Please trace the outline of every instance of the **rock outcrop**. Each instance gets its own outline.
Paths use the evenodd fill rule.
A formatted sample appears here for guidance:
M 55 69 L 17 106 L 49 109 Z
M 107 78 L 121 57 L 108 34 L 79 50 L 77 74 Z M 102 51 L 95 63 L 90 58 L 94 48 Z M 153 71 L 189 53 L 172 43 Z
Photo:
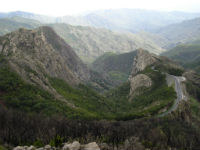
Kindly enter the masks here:
M 92 142 L 84 145 L 82 145 L 77 141 L 72 142 L 74 143 L 64 143 L 64 146 L 61 148 L 51 147 L 53 146 L 47 145 L 43 147 L 39 148 L 36 149 L 34 146 L 18 146 L 12 149 L 15 150 L 54 150 L 58 149 L 67 150 L 100 150 L 100 149 L 96 142 Z
M 135 96 L 141 94 L 142 88 L 147 88 L 152 86 L 152 82 L 151 78 L 144 74 L 137 74 L 142 71 L 146 68 L 146 67 L 151 65 L 155 63 L 157 60 L 157 56 L 153 54 L 151 54 L 147 51 L 140 49 L 136 51 L 136 57 L 134 59 L 132 70 L 131 74 L 129 78 L 130 84 L 129 101 Z
M 36 150 L 36 148 L 35 147 L 31 145 L 32 146 L 18 146 L 13 149 L 14 150 Z M 46 150 L 47 150 L 47 149 L 46 148 Z
M 100 149 L 96 142 L 91 142 L 93 143 L 89 143 L 87 144 L 82 146 L 82 150 L 100 150 Z
M 157 56 L 153 54 L 149 53 L 149 52 L 142 49 L 138 49 L 137 52 L 136 57 L 134 58 L 132 70 L 131 75 L 133 76 L 137 74 L 139 72 L 143 70 L 148 66 L 151 65 L 156 62 L 156 60 Z
M 147 75 L 143 74 L 139 74 L 135 76 L 130 79 L 130 98 L 132 98 L 132 97 L 140 94 L 141 93 L 139 89 L 138 91 L 139 88 L 146 87 L 146 88 L 151 87 L 152 83 L 151 78 L 150 79 Z
M 81 144 L 77 141 L 72 142 L 74 143 L 67 143 L 63 146 L 62 150 L 80 150 L 81 148 Z
M 13 32 L 1 37 L 0 44 L 1 45 L 0 53 L 8 57 L 9 58 L 9 62 L 14 69 L 25 79 L 31 82 L 35 83 L 40 84 L 45 88 L 45 75 L 52 77 L 56 77 L 64 80 L 70 84 L 77 84 L 84 81 L 88 81 L 90 77 L 88 68 L 83 63 L 68 44 L 64 42 L 64 40 L 59 37 L 50 27 L 42 27 L 32 30 L 22 29 L 18 29 L 20 30 Z M 26 73 L 29 72 L 29 74 Z

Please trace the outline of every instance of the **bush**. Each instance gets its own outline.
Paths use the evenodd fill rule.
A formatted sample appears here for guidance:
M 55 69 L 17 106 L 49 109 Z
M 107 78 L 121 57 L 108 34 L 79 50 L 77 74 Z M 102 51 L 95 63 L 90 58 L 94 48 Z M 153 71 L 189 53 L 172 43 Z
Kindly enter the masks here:
M 63 139 L 65 138 L 63 138 L 58 135 L 55 137 L 55 138 L 50 141 L 50 145 L 53 147 L 61 147 L 63 142 L 65 141 Z
M 44 145 L 42 141 L 38 139 L 32 144 L 36 147 L 43 147 Z

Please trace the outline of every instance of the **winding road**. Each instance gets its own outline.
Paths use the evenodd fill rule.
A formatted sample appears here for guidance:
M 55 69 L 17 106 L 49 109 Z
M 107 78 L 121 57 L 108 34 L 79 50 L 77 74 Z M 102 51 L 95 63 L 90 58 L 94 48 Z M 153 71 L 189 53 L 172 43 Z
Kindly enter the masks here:
M 183 89 L 181 83 L 182 82 L 186 80 L 185 77 L 180 77 L 172 75 L 167 74 L 167 76 L 168 76 L 174 80 L 175 86 L 175 90 L 177 94 L 177 97 L 173 105 L 170 109 L 163 113 L 158 116 L 161 117 L 162 117 L 176 110 L 180 102 L 184 100 L 185 101 L 187 101 L 187 97 L 188 96 L 184 95 Z

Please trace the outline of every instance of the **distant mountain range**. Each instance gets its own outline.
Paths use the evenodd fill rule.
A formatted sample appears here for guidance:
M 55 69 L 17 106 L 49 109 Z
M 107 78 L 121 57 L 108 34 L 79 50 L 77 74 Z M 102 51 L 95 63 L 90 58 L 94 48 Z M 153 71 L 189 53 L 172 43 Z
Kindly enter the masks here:
M 1 18 L 0 21 L 0 35 L 3 35 L 12 31 L 14 31 L 20 28 L 23 28 L 32 29 L 41 25 L 43 25 L 38 21 L 34 20 L 21 17 L 17 17 L 17 16 L 15 17 L 5 18 Z
M 199 17 L 200 17 L 200 13 L 196 13 L 176 12 L 165 12 L 148 10 L 136 9 L 112 9 L 108 10 L 103 10 L 95 11 L 79 16 L 70 16 L 56 17 L 52 17 L 41 15 L 30 13 L 18 11 L 16 12 L 4 13 L 0 13 L 0 18 L 7 17 L 12 17 L 17 16 L 32 19 L 37 20 L 43 23 L 67 23 L 73 25 L 91 26 L 110 29 L 112 30 L 123 31 L 135 32 L 146 31 L 151 32 L 157 29 L 171 24 L 178 23 L 185 20 L 192 19 Z
M 0 45 L 0 144 L 1 150 L 13 149 L 13 146 L 18 146 L 13 150 L 35 149 L 46 145 L 44 149 L 61 149 L 62 143 L 66 141 L 64 145 L 70 145 L 74 148 L 75 145 L 67 142 L 74 140 L 84 143 L 91 141 L 96 141 L 101 147 L 101 149 L 119 149 L 128 150 L 135 149 L 139 150 L 152 149 L 184 149 L 199 150 L 200 146 L 199 142 L 200 136 L 200 104 L 198 101 L 200 98 L 200 76 L 194 72 L 185 70 L 174 62 L 165 57 L 147 52 L 161 53 L 165 50 L 156 45 L 164 46 L 171 43 L 164 37 L 150 33 L 143 32 L 136 35 L 131 33 L 122 34 L 105 29 L 97 29 L 93 27 L 72 26 L 65 24 L 46 24 L 30 19 L 17 16 L 0 19 L 1 28 Z M 182 47 L 173 49 L 165 53 L 176 52 L 177 57 L 184 61 L 195 60 L 199 60 L 199 47 L 186 47 L 185 53 Z M 91 64 L 91 68 L 84 64 L 77 54 L 92 59 L 98 58 Z M 138 47 L 145 47 L 148 51 L 141 49 L 135 49 Z M 35 147 L 19 146 L 18 145 L 34 145 Z M 199 41 L 191 43 L 198 45 Z M 82 148 L 80 144 L 78 149 Z M 176 34 L 175 30 L 172 34 Z M 183 52 L 180 56 L 179 52 Z M 64 146 L 64 149 L 69 149 Z
M 73 26 L 66 24 L 43 24 L 38 21 L 21 17 L 12 17 L 10 18 L 4 18 L 0 19 L 0 35 L 3 35 L 12 31 L 22 28 L 32 29 L 43 25 L 47 25 L 52 27 L 63 39 L 73 47 L 75 51 L 85 62 L 89 63 L 99 56 L 103 55 L 106 52 L 111 52 L 118 53 L 129 52 L 134 50 L 138 48 L 142 48 L 147 49 L 151 52 L 159 54 L 165 51 L 158 46 L 149 38 L 143 37 L 139 35 L 130 33 L 119 33 L 115 32 L 105 29 L 101 29 L 92 27 L 78 26 Z
M 186 43 L 192 41 L 196 41 L 194 40 L 200 39 L 200 18 L 195 18 L 195 19 L 183 21 L 183 22 L 177 24 L 173 24 L 162 28 L 156 31 L 155 33 L 169 41 L 167 43 L 167 45 L 170 49 L 170 45 L 172 47 L 175 45 L 182 43 Z
M 170 49 L 182 43 L 186 43 L 200 39 L 200 22 L 199 13 L 170 12 L 163 12 L 132 9 L 117 9 L 115 10 L 105 10 L 92 12 L 76 17 L 69 16 L 59 17 L 51 17 L 24 12 L 20 12 L 0 13 L 0 35 L 3 35 L 12 31 L 22 28 L 32 29 L 44 25 L 50 26 L 65 40 L 86 63 L 90 63 L 100 56 L 107 52 L 113 52 L 118 54 L 120 53 L 129 52 L 139 48 L 147 49 L 147 50 L 156 54 L 163 53 L 166 49 Z M 111 30 L 117 30 L 117 33 Z M 135 34 L 129 32 L 131 32 L 138 32 Z M 78 26 L 71 26 L 73 25 L 80 25 Z M 104 27 L 102 28 L 95 28 L 97 27 Z

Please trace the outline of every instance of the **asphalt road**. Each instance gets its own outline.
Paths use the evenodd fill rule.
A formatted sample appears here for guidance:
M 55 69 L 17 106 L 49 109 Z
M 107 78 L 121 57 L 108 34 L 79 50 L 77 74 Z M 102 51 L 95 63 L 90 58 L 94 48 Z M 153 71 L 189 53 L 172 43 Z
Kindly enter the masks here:
M 174 80 L 175 86 L 175 90 L 177 94 L 177 98 L 174 103 L 172 107 L 170 109 L 163 113 L 158 116 L 161 117 L 162 117 L 176 110 L 180 102 L 184 100 L 185 101 L 187 101 L 187 96 L 185 96 L 183 91 L 182 88 L 181 82 L 185 81 L 186 79 L 183 77 L 179 77 L 171 75 L 168 76 L 171 76 Z

